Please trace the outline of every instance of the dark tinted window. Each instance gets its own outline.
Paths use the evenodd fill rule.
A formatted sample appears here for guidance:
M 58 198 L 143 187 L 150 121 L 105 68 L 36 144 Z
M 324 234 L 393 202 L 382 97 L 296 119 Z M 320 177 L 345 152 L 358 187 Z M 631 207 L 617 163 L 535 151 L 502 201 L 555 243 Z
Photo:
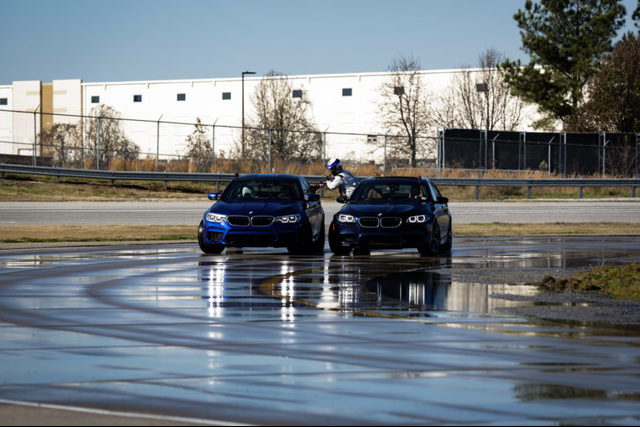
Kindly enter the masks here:
M 91 96 L 91 103 L 100 103 L 100 97 L 98 96 Z
M 231 92 L 223 92 L 222 95 L 222 99 L 225 100 L 230 100 L 231 98 Z
M 352 88 L 343 88 L 342 91 L 342 96 L 352 96 Z
M 178 93 L 177 96 L 177 101 L 186 101 L 186 94 L 182 93 Z
M 0 98 L 0 105 L 8 105 L 8 98 Z
M 398 182 L 390 181 L 374 181 L 361 183 L 356 189 L 350 199 L 351 202 L 382 203 L 405 203 L 409 201 L 421 201 L 423 196 L 431 200 L 431 194 L 425 194 L 426 187 L 420 181 L 416 180 L 415 182 L 403 181 Z
M 231 182 L 227 187 L 221 197 L 221 200 L 227 201 L 232 200 L 300 200 L 302 196 L 299 184 L 296 180 L 288 179 L 262 178 L 260 179 L 239 179 Z
M 133 98 L 133 102 L 142 102 L 142 95 L 134 95 Z
M 293 90 L 292 93 L 293 98 L 302 98 L 303 92 L 302 90 Z

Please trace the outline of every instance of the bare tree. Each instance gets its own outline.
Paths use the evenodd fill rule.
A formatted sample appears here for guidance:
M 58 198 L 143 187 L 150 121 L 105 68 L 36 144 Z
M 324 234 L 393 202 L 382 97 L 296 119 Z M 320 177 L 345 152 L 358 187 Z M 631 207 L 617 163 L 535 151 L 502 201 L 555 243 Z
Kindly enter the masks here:
M 197 118 L 194 130 L 186 139 L 186 156 L 188 156 L 192 165 L 194 165 L 195 169 L 200 172 L 206 172 L 211 168 L 213 161 L 213 154 L 211 142 L 206 135 L 206 131 L 204 126 L 201 122 L 200 118 Z
M 52 157 L 52 164 L 55 166 L 68 166 L 80 160 L 81 155 L 80 151 L 82 142 L 81 137 L 81 131 L 78 124 L 66 123 L 54 123 L 50 129 L 41 131 L 39 138 L 43 145 L 45 152 Z
M 499 66 L 503 58 L 498 52 L 492 49 L 488 49 L 479 56 L 479 68 L 473 70 L 468 66 L 464 66 L 462 72 L 453 77 L 451 85 L 440 97 L 438 109 L 434 109 L 434 119 L 439 126 L 478 129 L 511 131 L 516 129 L 522 122 L 522 115 L 523 103 L 521 99 L 511 95 L 510 91 L 504 80 L 504 73 Z
M 138 157 L 141 149 L 134 143 L 127 138 L 121 126 L 120 117 L 120 113 L 112 107 L 105 105 L 101 105 L 98 107 L 94 107 L 91 111 L 86 132 L 86 138 L 88 154 L 96 159 L 96 167 L 108 167 L 111 160 L 115 158 L 119 158 L 127 160 L 132 160 Z
M 253 159 L 261 161 L 267 161 L 270 155 L 274 158 L 286 161 L 292 161 L 309 162 L 319 158 L 322 151 L 322 136 L 310 117 L 312 104 L 302 89 L 293 88 L 290 81 L 286 75 L 271 70 L 260 82 L 251 98 L 255 111 L 255 118 L 250 119 L 245 135 L 246 154 Z
M 395 137 L 389 142 L 388 147 L 391 151 L 391 155 L 409 159 L 411 167 L 416 167 L 418 156 L 425 155 L 432 148 L 427 146 L 427 140 L 419 137 L 428 135 L 432 125 L 428 91 L 420 73 L 420 64 L 416 59 L 402 56 L 392 62 L 388 69 L 390 77 L 379 89 L 381 100 L 379 104 L 379 114 L 386 133 Z

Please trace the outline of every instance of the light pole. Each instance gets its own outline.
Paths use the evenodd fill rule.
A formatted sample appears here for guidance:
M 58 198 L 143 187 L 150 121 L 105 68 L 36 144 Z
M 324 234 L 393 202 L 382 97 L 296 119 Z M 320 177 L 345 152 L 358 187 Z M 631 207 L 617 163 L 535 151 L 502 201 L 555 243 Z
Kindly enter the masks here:
M 247 75 L 252 75 L 257 73 L 250 71 L 244 71 L 241 73 L 242 77 L 242 95 L 241 93 L 242 101 L 242 128 L 241 145 L 242 155 L 244 159 L 245 151 L 245 135 L 244 112 L 244 76 Z

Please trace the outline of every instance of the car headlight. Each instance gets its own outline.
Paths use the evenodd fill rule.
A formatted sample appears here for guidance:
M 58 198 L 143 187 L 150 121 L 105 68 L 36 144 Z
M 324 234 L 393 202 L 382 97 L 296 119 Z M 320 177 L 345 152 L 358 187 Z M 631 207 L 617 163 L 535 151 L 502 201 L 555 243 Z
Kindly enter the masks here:
M 289 215 L 279 216 L 276 218 L 276 222 L 287 224 L 296 223 L 300 221 L 301 217 L 301 216 L 297 214 L 292 214 L 294 215 Z
M 356 221 L 355 217 L 351 215 L 341 214 L 340 214 L 338 218 L 338 221 L 342 223 L 355 223 Z
M 227 221 L 227 216 L 225 215 L 218 214 L 210 212 L 206 214 L 206 219 L 208 222 L 219 223 L 223 223 Z
M 417 216 L 412 216 L 408 218 L 407 222 L 410 223 L 425 223 L 427 220 L 427 216 L 425 215 L 415 215 Z

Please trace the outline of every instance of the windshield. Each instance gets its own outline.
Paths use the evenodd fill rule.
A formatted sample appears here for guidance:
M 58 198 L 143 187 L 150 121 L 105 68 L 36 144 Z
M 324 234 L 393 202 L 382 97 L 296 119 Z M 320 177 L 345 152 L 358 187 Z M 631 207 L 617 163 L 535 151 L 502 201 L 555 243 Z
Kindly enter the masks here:
M 426 186 L 420 182 L 416 181 L 411 183 L 407 182 L 403 183 L 387 182 L 365 182 L 360 184 L 349 199 L 350 202 L 363 203 L 405 203 L 409 202 L 422 201 L 424 196 L 428 198 L 428 192 Z
M 222 194 L 221 199 L 225 201 L 236 200 L 299 200 L 302 198 L 300 189 L 298 183 L 292 180 L 274 179 L 265 179 L 235 180 L 230 183 Z

